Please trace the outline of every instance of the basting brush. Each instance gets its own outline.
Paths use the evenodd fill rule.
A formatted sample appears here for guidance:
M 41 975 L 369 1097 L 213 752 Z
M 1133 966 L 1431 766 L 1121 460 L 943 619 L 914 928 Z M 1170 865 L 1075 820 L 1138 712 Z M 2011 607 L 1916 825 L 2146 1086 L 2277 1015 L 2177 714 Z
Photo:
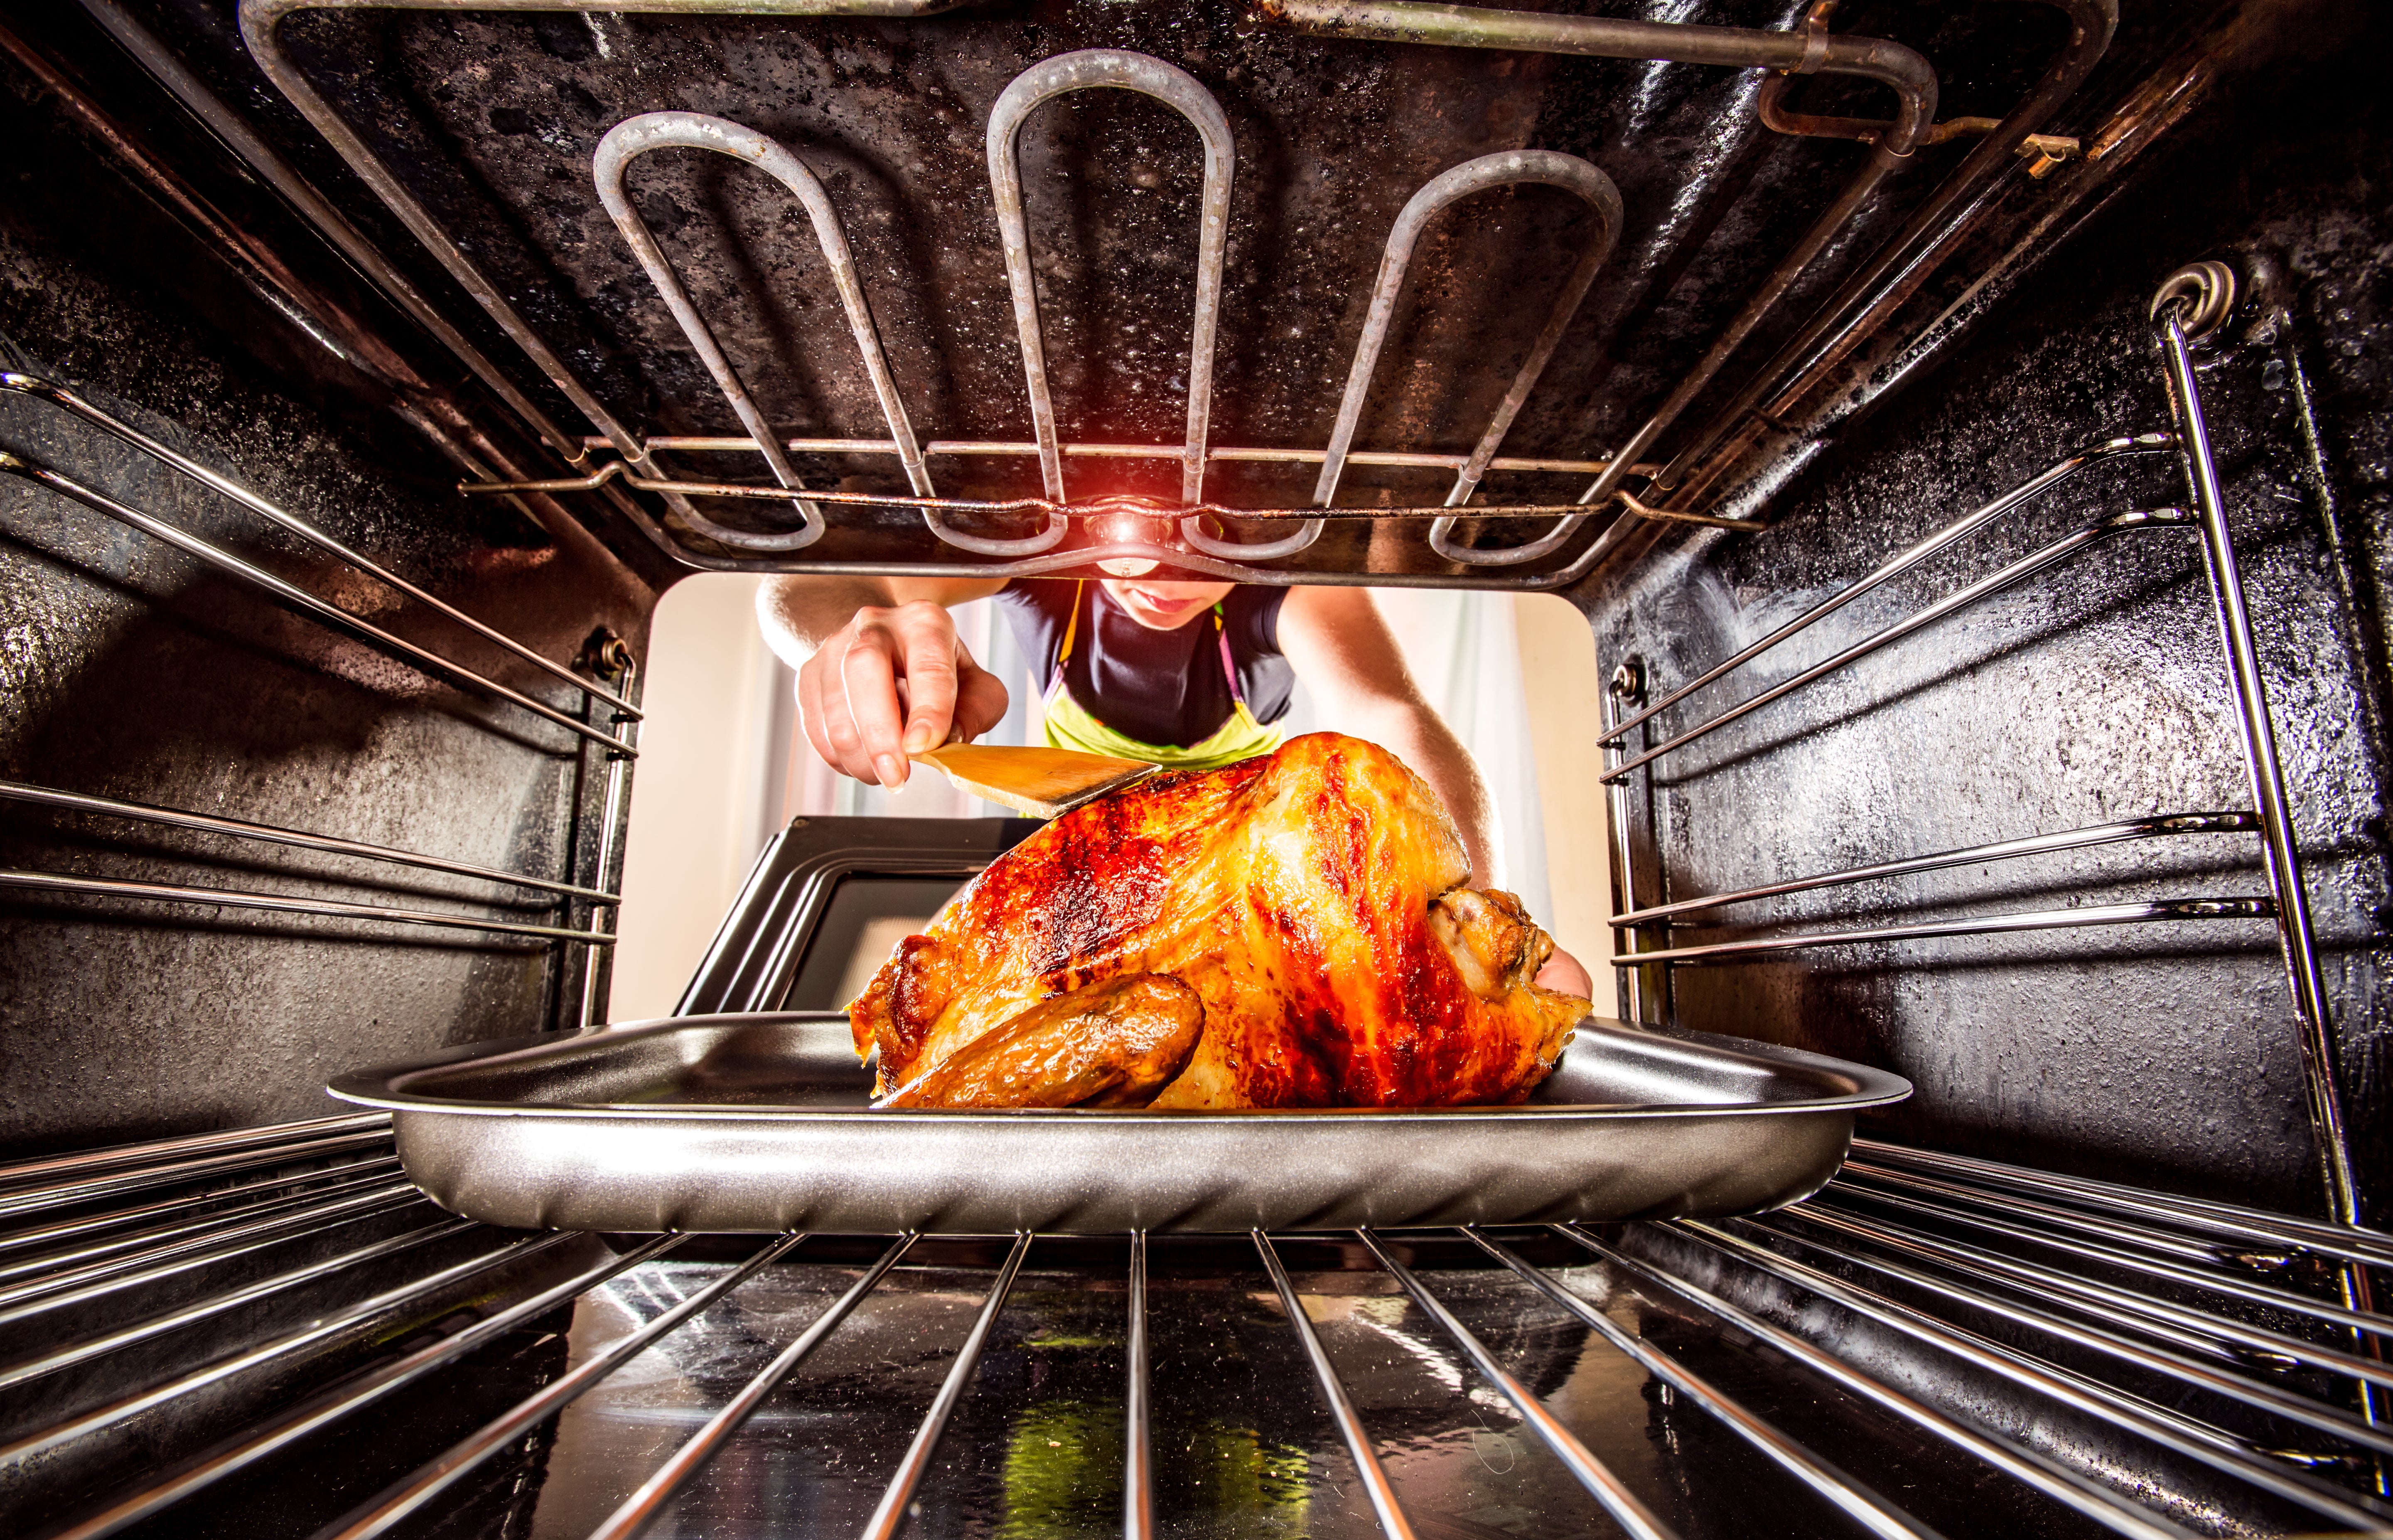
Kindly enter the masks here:
M 1036 818 L 1052 819 L 1092 800 L 1121 789 L 1154 773 L 1158 767 L 1151 763 L 1043 747 L 1000 747 L 952 743 L 910 756 L 915 763 L 935 766 L 959 789 Z

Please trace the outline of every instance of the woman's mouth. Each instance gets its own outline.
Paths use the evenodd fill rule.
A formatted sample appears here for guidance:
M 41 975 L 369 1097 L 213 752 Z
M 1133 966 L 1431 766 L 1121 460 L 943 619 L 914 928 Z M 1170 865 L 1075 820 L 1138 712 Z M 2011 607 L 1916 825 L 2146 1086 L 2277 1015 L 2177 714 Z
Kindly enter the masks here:
M 1133 589 L 1130 592 L 1146 610 L 1159 617 L 1177 618 L 1191 613 L 1203 607 L 1201 599 L 1159 596 L 1143 590 Z

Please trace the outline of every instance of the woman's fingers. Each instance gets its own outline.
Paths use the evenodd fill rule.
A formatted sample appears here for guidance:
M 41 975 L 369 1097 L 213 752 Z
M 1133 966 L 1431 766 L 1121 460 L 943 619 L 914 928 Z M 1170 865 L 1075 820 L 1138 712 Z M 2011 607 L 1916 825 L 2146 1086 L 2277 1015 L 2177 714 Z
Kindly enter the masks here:
M 1575 957 L 1557 946 L 1534 980 L 1538 986 L 1567 995 L 1592 999 L 1593 983 L 1587 970 Z
M 981 667 L 960 643 L 955 651 L 959 678 L 952 729 L 968 740 L 993 729 L 1004 718 L 1010 699 L 1006 685 L 994 674 Z
M 893 608 L 868 607 L 821 647 L 806 667 L 817 709 L 808 719 L 810 738 L 838 770 L 864 780 L 896 788 L 909 779 L 909 753 L 929 750 L 948 738 L 966 682 L 974 676 L 966 730 L 986 730 L 1004 714 L 1004 687 L 974 664 L 955 634 L 952 620 L 941 605 L 920 601 Z M 816 739 L 816 717 L 821 724 L 820 740 Z
M 825 763 L 837 767 L 839 761 L 825 730 L 820 679 L 824 649 L 818 648 L 798 671 L 795 692 L 802 726 L 813 750 Z
M 807 739 L 828 765 L 868 783 L 900 786 L 909 777 L 909 753 L 926 750 L 956 735 L 972 737 L 995 726 L 1007 710 L 1008 695 L 1003 684 L 978 665 L 956 635 L 952 620 L 942 606 L 920 601 L 893 608 L 868 607 L 820 646 L 799 672 L 797 697 Z
M 861 609 L 853 624 L 854 637 L 840 664 L 838 679 L 858 744 L 854 755 L 861 763 L 843 768 L 863 779 L 892 787 L 904 785 L 908 768 L 900 744 L 904 712 L 896 689 L 901 645 L 888 620 L 890 610 Z
M 853 625 L 843 628 L 825 640 L 800 672 L 799 700 L 809 740 L 827 763 L 839 772 L 870 783 L 877 778 L 850 705 L 843 674 L 855 640 Z
M 900 755 L 920 752 L 937 747 L 948 737 L 960 689 L 958 659 L 963 650 L 945 607 L 920 602 L 901 607 L 892 620 L 892 631 L 903 652 L 903 671 L 909 692 Z

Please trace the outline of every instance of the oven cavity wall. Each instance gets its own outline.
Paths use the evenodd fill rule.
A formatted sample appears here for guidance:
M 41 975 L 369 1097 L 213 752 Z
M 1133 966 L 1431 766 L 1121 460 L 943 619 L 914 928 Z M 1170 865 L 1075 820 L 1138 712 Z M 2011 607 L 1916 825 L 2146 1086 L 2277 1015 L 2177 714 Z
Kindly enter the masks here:
M 0 368 L 55 382 L 554 661 L 570 665 L 594 637 L 621 637 L 636 661 L 660 568 L 637 572 L 554 506 L 465 501 L 434 437 L 488 455 L 507 443 L 474 437 L 502 413 L 69 6 L 11 8 L 0 67 Z M 597 868 L 608 751 L 482 687 L 435 672 L 25 475 L 0 476 L 0 780 L 371 843 L 583 887 L 615 881 Z M 322 1084 L 344 1068 L 574 1024 L 589 947 L 529 934 L 12 886 L 0 888 L 0 1156 L 333 1114 Z M 594 907 L 552 892 L 0 796 L 0 868 L 89 881 L 231 891 L 586 931 Z M 204 541 L 404 640 L 608 733 L 610 710 L 409 597 L 32 394 L 0 391 L 0 449 Z
M 2149 307 L 2163 277 L 2191 259 L 2223 260 L 2239 275 L 2238 309 L 2197 363 L 2273 714 L 2339 1045 L 2335 1066 L 2365 1214 L 2384 1223 L 2388 1148 L 2386 980 L 2386 488 L 2393 380 L 2386 372 L 2390 120 L 2360 66 L 2368 37 L 2264 70 L 2211 100 L 2125 183 L 2061 219 L 1958 344 L 1899 358 L 1858 393 L 1874 396 L 1765 506 L 1766 533 L 1676 537 L 1580 591 L 1605 670 L 1641 659 L 1650 702 L 1792 620 L 1908 547 L 2084 447 L 2170 425 Z M 2253 806 L 2216 618 L 2192 529 L 2125 530 L 1658 759 L 1623 782 L 1641 907 L 2116 820 Z M 1918 1094 L 1879 1124 L 1891 1136 L 2027 1164 L 2316 1212 L 2321 1200 L 2287 976 L 2267 920 L 2216 920 L 1817 947 L 1641 972 L 1646 1014 L 1887 1065 L 1914 1079 Z M 1689 917 L 1693 924 L 1644 932 L 1645 949 L 2164 898 L 2267 894 L 2254 834 L 2228 832 L 2146 840 L 1804 893 Z M 2112 514 L 2190 505 L 2177 456 L 2166 450 L 2097 463 L 1631 734 L 1633 755 L 1810 668 L 1943 596 Z

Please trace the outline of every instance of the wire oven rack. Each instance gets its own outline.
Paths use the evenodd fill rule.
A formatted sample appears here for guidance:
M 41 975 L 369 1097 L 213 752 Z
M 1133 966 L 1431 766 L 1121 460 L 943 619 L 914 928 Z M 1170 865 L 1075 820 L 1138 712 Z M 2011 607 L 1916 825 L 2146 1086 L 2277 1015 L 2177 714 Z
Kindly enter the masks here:
M 1385 1534 L 1415 1534 L 1399 1435 L 1366 1420 L 1382 1394 L 1360 1390 L 1354 1320 L 1377 1321 L 1457 1399 L 1500 1412 L 1626 1533 L 1665 1538 L 1704 1517 L 1685 1481 L 1606 1455 L 1602 1417 L 1687 1405 L 1669 1448 L 1738 1447 L 1790 1482 L 1781 1532 L 1934 1536 L 1934 1496 L 1901 1496 L 1837 1417 L 1864 1415 L 1975 1474 L 1956 1478 L 1987 1516 L 2048 1506 L 2100 1531 L 2153 1540 L 2199 1533 L 2386 1533 L 2383 1474 L 2393 1436 L 2357 1411 L 2356 1385 L 2393 1383 L 2393 1372 L 2350 1341 L 2382 1342 L 2393 1319 L 2332 1302 L 2342 1266 L 2393 1266 L 2393 1235 L 1862 1140 L 1849 1170 L 1814 1199 L 1766 1218 L 1579 1228 L 1273 1235 L 1196 1242 L 1010 1237 L 594 1237 L 500 1231 L 440 1214 L 404 1181 L 379 1114 L 171 1141 L 0 1168 L 1 1503 L 13 1531 L 90 1540 L 155 1520 L 191 1534 L 270 1500 L 318 1512 L 270 1485 L 271 1474 L 339 1493 L 342 1427 L 459 1395 L 457 1375 L 575 1319 L 573 1353 L 515 1385 L 521 1395 L 413 1454 L 316 1533 L 357 1540 L 441 1511 L 556 1438 L 559 1415 L 660 1373 L 711 1308 L 803 1277 L 817 1306 L 770 1320 L 741 1314 L 741 1371 L 707 1379 L 699 1403 L 618 1482 L 621 1500 L 588 1533 L 627 1540 L 709 1490 L 701 1473 L 743 1438 L 789 1438 L 749 1424 L 770 1401 L 808 1395 L 808 1357 L 859 1330 L 911 1270 L 949 1266 L 980 1296 L 968 1327 L 939 1330 L 945 1369 L 909 1440 L 839 1480 L 868 1536 L 893 1535 L 920 1505 L 939 1506 L 970 1442 L 1047 1423 L 1040 1394 L 980 1365 L 1058 1333 L 1016 1289 L 1026 1272 L 1053 1273 L 1110 1321 L 1121 1531 L 1146 1537 L 1204 1492 L 1158 1480 L 1154 1454 L 1190 1389 L 1150 1383 L 1150 1341 L 1190 1299 L 1178 1280 L 1226 1276 L 1285 1330 L 1287 1357 L 1312 1469 L 1344 1467 Z M 1557 1392 L 1550 1371 L 1490 1325 L 1543 1311 L 1563 1332 L 1565 1362 L 1627 1360 L 1605 1402 Z M 1398 1313 L 1341 1314 L 1336 1298 L 1377 1289 Z M 650 1302 L 631 1323 L 597 1308 L 629 1289 Z M 1750 1344 L 1736 1363 L 1715 1366 L 1721 1335 Z M 1084 1420 L 1087 1385 L 1054 1389 Z M 819 1462 L 809 1435 L 787 1457 Z
M 2223 325 L 2235 306 L 2234 272 L 2220 263 L 2203 262 L 2171 274 L 2153 299 L 2151 315 L 2174 421 L 2173 429 L 2110 439 L 2065 458 L 1895 555 L 1870 573 L 1729 658 L 1625 714 L 1645 691 L 1641 670 L 1625 669 L 1614 678 L 1603 737 L 1619 898 L 1612 922 L 1628 942 L 1615 958 L 1630 1015 L 1642 1016 L 1648 986 L 1642 972 L 1824 946 L 2099 925 L 2259 919 L 2273 920 L 2295 1013 L 2309 1114 L 2332 1214 L 2347 1223 L 2358 1219 L 2357 1187 L 2334 1074 L 2334 1039 L 2269 706 L 2193 367 L 2191 348 Z M 2179 811 L 1869 865 L 1725 893 L 1641 906 L 1628 851 L 1628 780 L 1674 751 L 1986 597 L 2019 584 L 2112 539 L 2160 537 L 2177 530 L 2195 534 L 2215 607 L 2253 807 L 2228 811 Z M 2258 835 L 2268 894 L 2208 895 L 2061 908 L 1929 922 L 1799 932 L 1698 945 L 1670 945 L 1668 928 L 1689 915 L 1918 872 L 2127 842 L 2241 831 Z M 1630 750 L 1629 735 L 1890 581 L 1975 534 L 2089 466 L 2118 457 L 2177 450 L 2191 493 L 2192 509 L 2128 510 L 2103 516 L 1891 623 L 1828 658 L 1661 739 Z M 2348 1281 L 2353 1302 L 2365 1302 L 2367 1277 L 2355 1268 Z M 1642 938 L 1658 930 L 1663 945 L 1649 948 Z
M 432 678 L 497 700 L 568 731 L 579 753 L 594 748 L 606 755 L 608 767 L 596 881 L 609 881 L 641 713 L 633 701 L 637 664 L 619 642 L 590 659 L 588 672 L 564 667 L 456 607 L 320 529 L 63 385 L 32 374 L 0 370 L 0 393 L 36 402 L 115 438 L 372 581 L 429 608 L 448 621 L 579 693 L 586 704 L 579 716 L 393 633 L 241 555 L 24 453 L 0 450 L 0 473 L 46 489 L 213 568 L 313 621 L 379 647 Z M 470 879 L 543 895 L 538 902 L 559 910 L 556 923 L 373 903 L 11 868 L 0 869 L 0 889 L 149 903 L 233 907 L 517 936 L 583 949 L 579 1024 L 596 1020 L 601 952 L 615 943 L 600 914 L 621 903 L 618 892 L 310 831 L 0 779 L 0 799 L 71 815 L 163 826 L 247 842 L 268 843 Z M 577 903 L 586 911 L 582 925 L 572 923 Z
M 650 112 L 620 123 L 602 142 L 594 165 L 601 201 L 744 428 L 745 437 L 637 437 L 615 417 L 295 66 L 279 30 L 299 12 L 367 9 L 581 11 L 586 0 L 242 0 L 240 25 L 250 54 L 272 83 L 598 434 L 569 435 L 445 322 L 433 329 L 578 476 L 518 481 L 478 473 L 466 493 L 598 491 L 675 559 L 699 567 L 1018 577 L 1129 557 L 1241 581 L 1288 582 L 1357 574 L 1273 566 L 1313 548 L 1329 518 L 1427 519 L 1426 543 L 1442 567 L 1372 574 L 1375 581 L 1551 588 L 1576 581 L 1614 545 L 1622 520 L 1666 519 L 1752 529 L 1757 524 L 1669 506 L 1673 489 L 1705 483 L 1695 465 L 1789 369 L 1844 345 L 1932 254 L 1934 231 L 2023 153 L 2046 165 L 2072 146 L 2038 132 L 2101 57 L 2116 26 L 2116 0 L 2044 0 L 2069 19 L 2068 39 L 2030 92 L 2001 123 L 1936 124 L 1936 70 L 1914 51 L 1883 40 L 1830 34 L 1822 6 L 1799 28 L 1772 31 L 1540 15 L 1380 0 L 1272 0 L 1260 21 L 1317 35 L 1846 75 L 1888 86 L 1898 100 L 1893 119 L 1876 123 L 1789 114 L 1769 92 L 1758 110 L 1774 131 L 1855 140 L 1868 148 L 1863 163 L 1619 452 L 1588 460 L 1501 458 L 1499 447 L 1618 235 L 1620 200 L 1602 172 L 1578 158 L 1540 150 L 1501 151 L 1448 170 L 1419 189 L 1392 229 L 1330 440 L 1323 449 L 1210 445 L 1210 385 L 1234 152 L 1229 119 L 1202 84 L 1170 62 L 1120 49 L 1093 48 L 1041 60 L 1005 88 L 987 122 L 988 163 L 1035 441 L 918 441 L 883 354 L 871 310 L 829 193 L 790 150 L 740 124 L 690 111 Z M 1061 443 L 1050 398 L 1014 143 L 1022 122 L 1044 100 L 1092 86 L 1134 90 L 1165 101 L 1197 130 L 1205 158 L 1184 443 L 1170 446 Z M 778 437 L 623 191 L 624 170 L 634 157 L 668 144 L 744 159 L 778 179 L 805 209 L 883 416 L 886 439 Z M 1352 442 L 1416 236 L 1436 212 L 1469 193 L 1524 180 L 1563 187 L 1591 206 L 1599 230 L 1561 286 L 1546 325 L 1471 454 L 1355 450 Z M 1832 294 L 1667 464 L 1644 460 L 1909 159 L 1913 149 L 1968 131 L 1985 137 L 1884 243 L 1856 262 Z M 1550 517 L 1547 532 L 1517 545 L 1481 546 L 1456 535 L 1458 521 L 1490 469 L 1593 476 L 1574 502 L 1480 508 L 1509 519 Z M 603 9 L 660 15 L 927 17 L 956 0 L 614 0 Z M 1309 509 L 1223 508 L 1203 499 L 1206 467 L 1225 460 L 1322 465 Z M 1457 476 L 1443 508 L 1335 509 L 1341 470 L 1351 463 L 1453 468 Z M 1067 460 L 1176 459 L 1183 467 L 1180 502 L 1068 501 Z M 918 516 L 928 538 L 911 559 L 806 556 L 841 506 Z M 1036 457 L 1044 496 L 995 502 L 936 498 L 929 462 L 953 455 Z M 797 451 L 895 457 L 911 490 L 905 498 L 804 489 L 787 456 Z M 755 452 L 775 476 L 770 487 L 667 476 L 657 453 L 698 450 Z M 438 323 L 430 305 L 344 221 L 323 210 L 317 222 L 412 314 Z M 720 524 L 691 502 L 698 496 L 789 506 L 797 528 L 758 530 Z M 657 494 L 682 528 L 709 543 L 690 546 L 626 493 Z M 971 533 L 957 517 L 1020 523 L 1036 526 L 1026 535 Z M 101 20 L 146 58 L 159 51 L 105 6 Z M 1578 540 L 1589 518 L 1617 504 L 1620 512 L 1590 539 Z M 296 177 L 276 160 L 259 170 L 281 183 Z M 1649 482 L 1641 498 L 1623 484 L 1632 474 Z M 236 139 L 254 163 L 273 157 Z

